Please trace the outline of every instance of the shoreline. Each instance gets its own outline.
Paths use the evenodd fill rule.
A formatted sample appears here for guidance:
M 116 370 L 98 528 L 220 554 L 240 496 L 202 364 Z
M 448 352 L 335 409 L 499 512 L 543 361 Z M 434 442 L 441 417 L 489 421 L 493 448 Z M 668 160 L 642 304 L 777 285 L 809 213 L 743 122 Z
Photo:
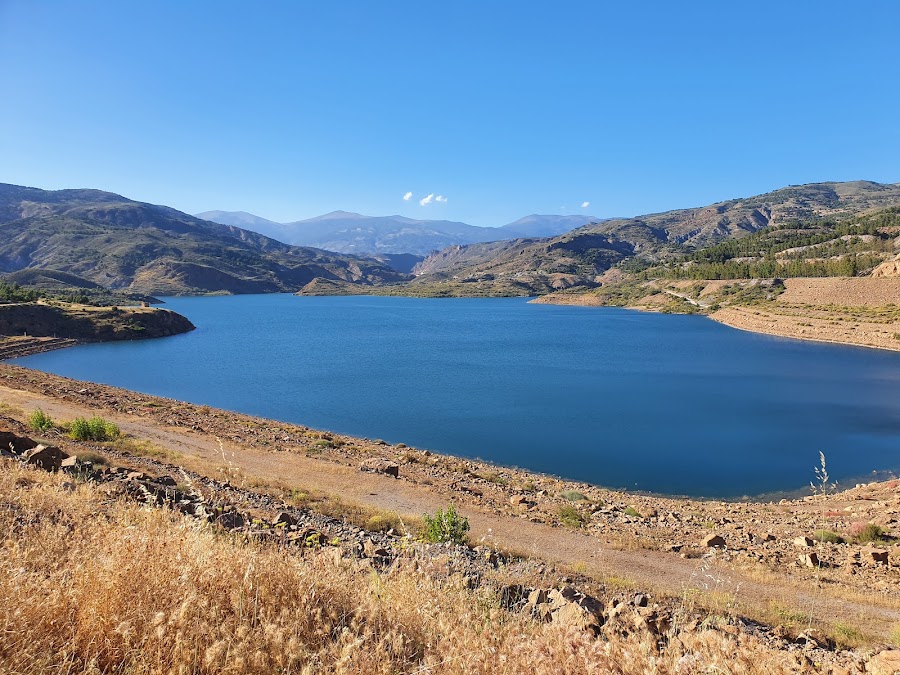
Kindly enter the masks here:
M 695 301 L 683 293 L 648 286 L 645 297 L 623 308 L 628 310 L 658 313 L 699 314 L 724 325 L 747 332 L 784 338 L 896 352 L 900 350 L 900 322 L 897 317 L 897 307 L 900 303 L 900 279 L 816 277 L 784 279 L 786 291 L 765 303 L 726 305 L 713 311 L 681 312 L 670 304 L 661 304 L 658 295 L 663 294 L 678 296 L 698 309 L 708 310 L 715 293 L 708 295 L 705 289 Z M 537 304 L 595 307 L 615 306 L 592 294 L 559 293 L 542 296 L 531 301 Z M 754 280 L 691 282 L 719 288 L 724 284 L 749 284 Z

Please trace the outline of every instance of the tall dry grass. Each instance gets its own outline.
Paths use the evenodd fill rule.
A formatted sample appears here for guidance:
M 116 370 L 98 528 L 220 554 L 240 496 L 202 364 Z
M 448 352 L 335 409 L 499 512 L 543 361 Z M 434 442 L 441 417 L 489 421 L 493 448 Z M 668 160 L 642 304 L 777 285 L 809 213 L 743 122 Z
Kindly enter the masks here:
M 647 634 L 597 640 L 589 634 L 551 624 L 536 624 L 526 617 L 501 610 L 490 592 L 467 590 L 461 580 L 438 581 L 410 570 L 379 574 L 346 562 L 338 563 L 327 551 L 303 554 L 246 542 L 172 513 L 123 502 L 104 502 L 104 495 L 91 485 L 80 484 L 74 489 L 68 479 L 2 461 L 0 465 L 0 531 L 5 539 L 0 552 L 0 673 L 36 673 L 476 673 L 759 673 L 798 672 L 796 657 L 768 650 L 752 637 L 734 637 L 713 630 L 680 635 L 660 654 Z

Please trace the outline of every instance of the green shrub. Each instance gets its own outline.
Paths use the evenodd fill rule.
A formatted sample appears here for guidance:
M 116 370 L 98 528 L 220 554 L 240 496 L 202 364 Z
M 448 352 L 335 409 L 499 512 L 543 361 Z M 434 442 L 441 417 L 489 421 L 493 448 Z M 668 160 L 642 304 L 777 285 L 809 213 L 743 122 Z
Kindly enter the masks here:
M 831 530 L 824 529 L 822 530 L 817 530 L 814 534 L 814 539 L 820 542 L 827 543 L 832 543 L 836 544 L 843 543 L 844 539 L 840 534 Z
M 79 417 L 72 421 L 69 427 L 69 434 L 73 439 L 83 441 L 91 440 L 94 441 L 104 441 L 113 440 L 119 437 L 121 433 L 118 426 L 99 417 L 95 416 L 88 420 Z
M 854 523 L 849 530 L 850 536 L 860 543 L 871 543 L 881 541 L 885 533 L 883 528 L 873 523 Z
M 455 508 L 451 503 L 445 511 L 438 510 L 433 517 L 427 514 L 423 514 L 424 526 L 423 539 L 428 542 L 435 543 L 444 543 L 465 544 L 467 540 L 467 533 L 470 528 L 468 520 L 457 512 Z
M 626 515 L 634 517 L 640 518 L 642 517 L 641 513 L 631 506 L 629 506 L 622 512 Z
M 585 518 L 577 508 L 571 505 L 562 505 L 559 510 L 559 518 L 563 525 L 574 528 L 581 528 L 585 523 Z
M 29 415 L 27 423 L 30 428 L 36 431 L 48 431 L 54 427 L 54 422 L 42 409 L 38 408 Z
M 559 493 L 559 496 L 569 501 L 584 501 L 588 499 L 585 495 L 581 493 L 574 490 L 566 490 Z

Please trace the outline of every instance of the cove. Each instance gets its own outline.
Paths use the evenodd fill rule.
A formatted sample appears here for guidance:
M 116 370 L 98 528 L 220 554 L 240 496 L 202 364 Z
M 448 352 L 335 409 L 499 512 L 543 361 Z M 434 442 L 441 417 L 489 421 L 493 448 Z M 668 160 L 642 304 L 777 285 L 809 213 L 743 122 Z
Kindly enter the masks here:
M 612 488 L 722 498 L 802 489 L 810 483 L 822 450 L 834 481 L 900 471 L 900 353 L 789 340 L 739 331 L 701 317 L 641 313 L 627 310 L 528 304 L 525 299 L 419 299 L 384 297 L 296 297 L 287 294 L 166 299 L 166 306 L 188 317 L 199 328 L 191 333 L 164 339 L 86 345 L 18 359 L 12 363 L 71 377 L 314 427 L 559 475 Z

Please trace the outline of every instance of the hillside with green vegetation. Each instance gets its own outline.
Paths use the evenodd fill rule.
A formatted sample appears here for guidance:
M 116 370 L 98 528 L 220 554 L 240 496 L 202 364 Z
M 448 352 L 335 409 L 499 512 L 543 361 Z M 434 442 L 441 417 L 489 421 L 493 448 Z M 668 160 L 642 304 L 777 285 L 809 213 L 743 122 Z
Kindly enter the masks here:
M 529 239 L 454 247 L 433 254 L 416 267 L 417 278 L 408 285 L 412 294 L 418 286 L 431 287 L 442 283 L 464 291 L 467 284 L 496 287 L 501 295 L 511 287 L 520 289 L 520 295 L 538 295 L 574 287 L 594 288 L 603 282 L 599 276 L 616 265 L 630 271 L 673 261 L 722 243 L 722 251 L 740 251 L 745 239 L 753 245 L 752 234 L 779 228 L 785 233 L 800 222 L 805 229 L 818 228 L 814 235 L 825 239 L 804 245 L 811 232 L 797 234 L 792 246 L 823 245 L 835 237 L 828 233 L 834 227 L 851 221 L 854 216 L 900 205 L 900 185 L 858 181 L 845 183 L 824 183 L 790 187 L 754 197 L 726 201 L 700 208 L 685 209 L 627 219 L 615 219 L 589 225 L 553 238 Z M 835 273 L 848 271 L 847 262 L 836 265 L 823 262 L 821 267 Z M 844 244 L 834 243 L 832 250 L 821 248 L 822 255 L 841 251 Z M 865 266 L 875 259 L 858 259 L 856 263 Z M 808 270 L 796 265 L 798 275 Z M 854 240 L 855 252 L 860 252 L 859 242 Z M 862 224 L 847 227 L 870 227 Z
M 376 260 L 283 244 L 253 232 L 205 221 L 168 207 L 137 202 L 115 194 L 94 190 L 61 190 L 55 192 L 0 183 L 0 272 L 10 273 L 38 269 L 73 275 L 108 289 L 143 294 L 252 293 L 295 291 L 317 277 L 364 285 L 402 281 L 407 276 Z

